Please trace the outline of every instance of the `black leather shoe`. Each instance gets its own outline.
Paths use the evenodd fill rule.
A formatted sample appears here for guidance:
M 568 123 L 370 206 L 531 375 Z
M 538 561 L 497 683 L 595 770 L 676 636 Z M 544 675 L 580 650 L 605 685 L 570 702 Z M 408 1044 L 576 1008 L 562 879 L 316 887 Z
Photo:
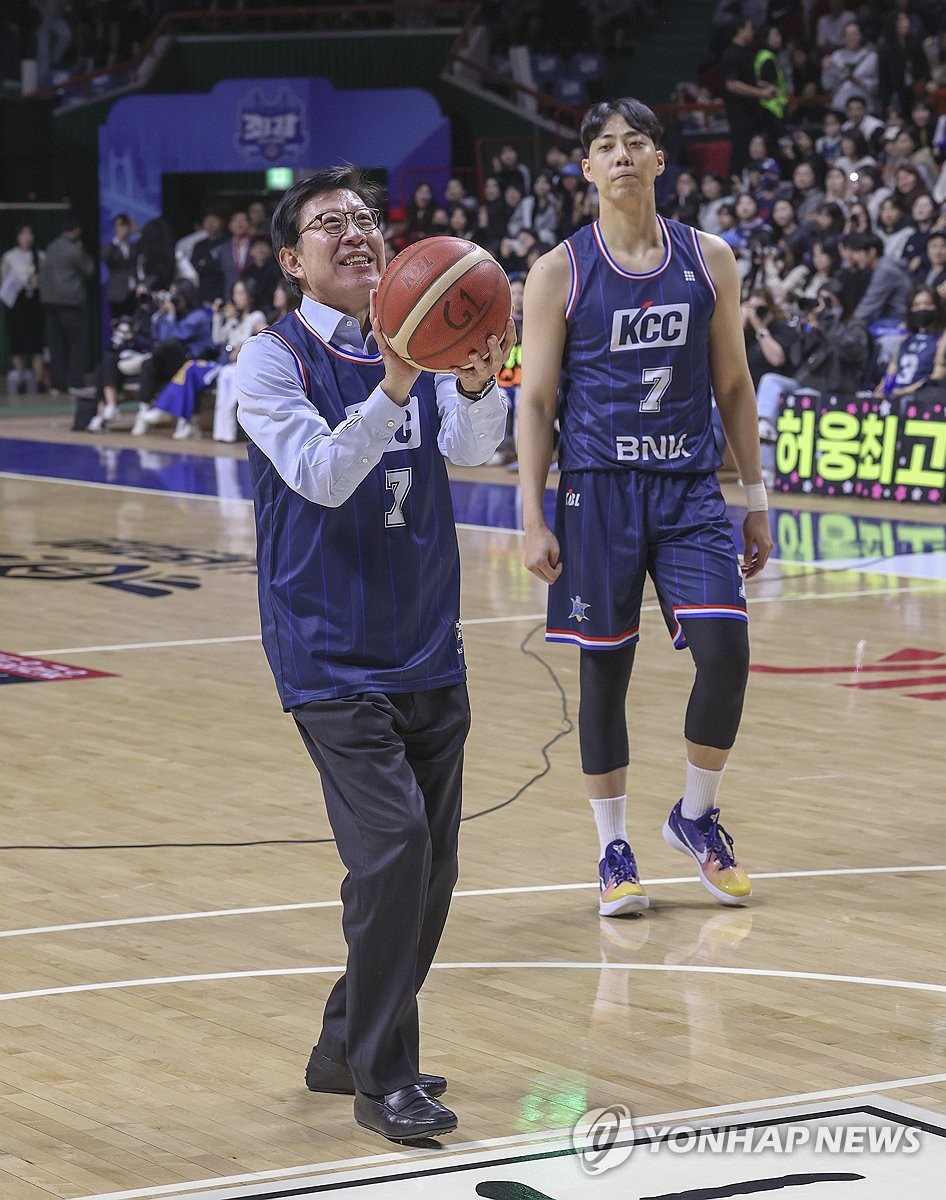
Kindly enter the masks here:
M 431 1097 L 418 1085 L 410 1085 L 389 1094 L 375 1097 L 355 1091 L 354 1116 L 358 1124 L 392 1141 L 402 1143 L 419 1141 L 440 1136 L 456 1129 L 458 1122 L 457 1115 Z
M 354 1095 L 356 1090 L 351 1073 L 347 1065 L 338 1063 L 322 1054 L 314 1046 L 306 1068 L 305 1080 L 307 1088 L 312 1091 L 333 1094 Z M 419 1077 L 419 1085 L 430 1097 L 440 1097 L 447 1089 L 447 1080 L 441 1076 L 421 1073 Z

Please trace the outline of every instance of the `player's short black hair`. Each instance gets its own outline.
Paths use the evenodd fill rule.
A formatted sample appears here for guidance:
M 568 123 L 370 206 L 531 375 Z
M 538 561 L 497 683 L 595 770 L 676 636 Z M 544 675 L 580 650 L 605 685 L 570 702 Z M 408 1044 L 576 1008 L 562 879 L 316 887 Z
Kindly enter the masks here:
M 318 170 L 306 178 L 295 183 L 280 199 L 273 214 L 271 224 L 271 237 L 274 256 L 278 259 L 281 248 L 295 246 L 299 238 L 299 220 L 302 209 L 313 197 L 344 189 L 353 191 L 362 199 L 367 207 L 376 208 L 380 206 L 380 190 L 355 164 L 344 163 Z M 285 279 L 293 294 L 298 295 L 299 289 L 296 280 L 284 273 Z
M 648 106 L 633 98 L 627 97 L 599 102 L 588 109 L 583 118 L 580 131 L 580 138 L 583 150 L 587 157 L 591 143 L 600 133 L 607 121 L 614 115 L 621 115 L 631 128 L 650 138 L 659 149 L 661 145 L 663 130 L 655 114 Z

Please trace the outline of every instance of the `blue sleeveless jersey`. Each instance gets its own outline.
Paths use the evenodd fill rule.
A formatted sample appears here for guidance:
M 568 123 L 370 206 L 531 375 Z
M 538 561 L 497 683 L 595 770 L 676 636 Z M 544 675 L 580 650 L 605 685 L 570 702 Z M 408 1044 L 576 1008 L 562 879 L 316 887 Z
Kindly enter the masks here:
M 897 359 L 897 371 L 895 379 L 895 387 L 907 387 L 919 381 L 929 379 L 934 365 L 936 347 L 940 336 L 938 333 L 920 331 L 908 334 L 900 344 Z
M 572 266 L 572 283 L 566 307 L 566 336 L 560 394 L 561 470 L 570 471 L 594 469 L 635 469 L 665 473 L 696 474 L 716 471 L 722 463 L 712 432 L 711 385 L 708 360 L 709 330 L 717 294 L 692 227 L 658 216 L 664 239 L 665 261 L 653 271 L 639 276 L 623 270 L 608 252 L 597 222 L 578 231 L 564 243 Z
M 379 462 L 345 503 L 334 509 L 308 501 L 287 485 L 261 450 L 250 441 L 248 451 L 257 513 L 259 588 L 263 644 L 285 709 L 315 700 L 374 691 L 399 693 L 451 686 L 466 679 L 459 615 L 459 554 L 446 466 L 438 446 L 439 416 L 432 374 L 422 373 L 412 389 L 409 419 L 396 434 Z M 292 356 L 309 400 L 333 430 L 356 409 L 384 377 L 381 358 L 332 347 L 292 313 L 259 336 L 279 338 Z

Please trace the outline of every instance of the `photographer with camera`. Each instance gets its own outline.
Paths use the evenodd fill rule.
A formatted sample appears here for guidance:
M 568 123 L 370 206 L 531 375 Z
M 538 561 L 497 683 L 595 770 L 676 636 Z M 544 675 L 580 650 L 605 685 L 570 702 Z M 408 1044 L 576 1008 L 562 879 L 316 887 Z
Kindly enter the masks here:
M 770 478 L 774 473 L 775 460 L 774 451 L 775 429 L 783 396 L 801 388 L 830 393 L 854 393 L 860 385 L 863 367 L 868 355 L 868 332 L 863 323 L 853 318 L 839 280 L 830 279 L 821 286 L 816 301 L 801 326 L 796 360 L 799 364 L 792 375 L 773 372 L 763 374 L 757 385 L 757 405 L 760 423 L 760 436 L 765 433 L 762 446 L 763 474 Z

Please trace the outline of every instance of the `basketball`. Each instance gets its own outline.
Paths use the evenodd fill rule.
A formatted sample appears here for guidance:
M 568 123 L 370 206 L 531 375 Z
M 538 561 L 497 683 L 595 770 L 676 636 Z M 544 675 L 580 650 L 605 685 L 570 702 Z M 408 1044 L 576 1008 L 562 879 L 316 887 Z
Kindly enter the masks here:
M 487 338 L 492 334 L 502 339 L 511 310 L 510 288 L 506 274 L 488 251 L 465 239 L 448 236 L 434 236 L 408 246 L 387 265 L 377 288 L 377 314 L 383 334 L 399 356 L 424 371 L 445 371 L 468 364 L 470 351 L 487 354 Z

